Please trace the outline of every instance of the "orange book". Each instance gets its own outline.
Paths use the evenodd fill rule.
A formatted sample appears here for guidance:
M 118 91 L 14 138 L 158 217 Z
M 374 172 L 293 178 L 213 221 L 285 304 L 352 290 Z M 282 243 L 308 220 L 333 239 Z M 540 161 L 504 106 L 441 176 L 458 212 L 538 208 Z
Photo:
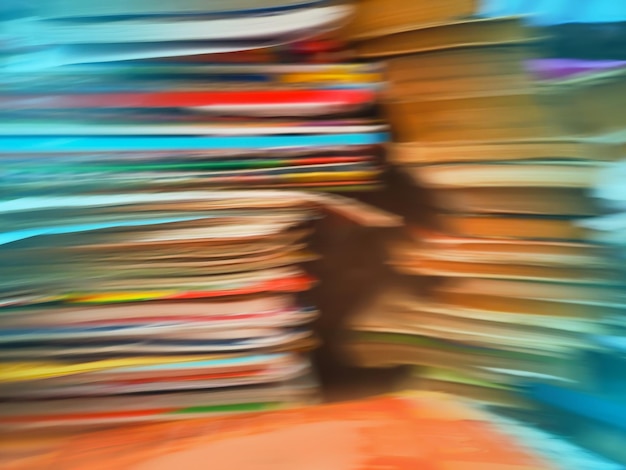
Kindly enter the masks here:
M 455 18 L 468 16 L 476 12 L 477 0 L 441 0 L 426 2 L 411 0 L 361 0 L 356 3 L 355 12 L 343 35 L 351 40 L 362 40 L 375 38 L 414 28 L 453 21 Z
M 450 232 L 455 235 L 464 237 L 526 239 L 533 240 L 552 240 L 587 241 L 591 239 L 591 233 L 586 229 L 577 225 L 575 220 L 566 218 L 525 217 L 483 216 L 472 215 L 440 214 L 438 218 L 439 223 L 444 232 Z
M 562 216 L 589 216 L 600 215 L 604 212 L 598 201 L 590 197 L 588 191 L 582 188 L 524 187 L 510 187 L 483 187 L 444 189 L 437 189 L 431 190 L 433 204 L 438 208 L 446 211 L 460 213 L 493 214 L 520 214 Z M 409 176 L 417 180 L 417 184 L 422 183 L 417 178 L 416 172 Z
M 47 449 L 37 458 L 25 459 L 20 467 L 5 461 L 12 470 L 53 468 L 57 470 L 157 470 L 218 468 L 222 470 L 302 470 L 306 469 L 359 470 L 391 469 L 396 470 L 547 470 L 551 467 L 520 447 L 490 424 L 488 417 L 448 396 L 434 393 L 423 392 L 384 397 L 354 402 L 259 414 L 251 414 L 108 430 L 71 438 L 53 450 Z
M 463 311 L 471 311 L 492 312 L 496 315 L 501 315 L 503 322 L 508 314 L 518 315 L 537 315 L 547 317 L 600 322 L 604 316 L 623 314 L 624 306 L 615 302 L 611 303 L 609 295 L 613 294 L 614 299 L 616 289 L 600 286 L 579 286 L 542 283 L 511 281 L 495 279 L 477 279 L 468 278 L 459 280 L 459 284 L 450 283 L 439 286 L 433 296 L 436 302 L 451 309 L 457 308 Z M 538 291 L 534 298 L 512 297 L 497 288 L 522 290 L 527 283 L 527 291 L 534 289 Z M 592 295 L 603 291 L 607 292 L 607 298 L 599 300 L 592 298 L 585 299 L 584 295 Z M 558 299 L 558 295 L 563 292 L 577 293 L 578 298 L 566 299 Z M 490 291 L 477 290 L 484 286 L 494 288 Z M 545 291 L 553 298 L 540 298 Z M 533 293 L 525 295 L 532 297 Z M 474 290 L 468 291 L 471 286 Z M 508 286 L 514 284 L 513 288 Z

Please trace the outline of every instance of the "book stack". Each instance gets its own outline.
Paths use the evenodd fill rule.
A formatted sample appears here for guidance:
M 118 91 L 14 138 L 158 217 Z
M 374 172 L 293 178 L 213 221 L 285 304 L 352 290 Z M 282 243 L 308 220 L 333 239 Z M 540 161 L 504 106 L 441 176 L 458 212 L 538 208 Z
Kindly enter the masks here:
M 548 383 L 538 380 L 532 381 L 523 388 L 525 395 L 539 407 L 538 411 L 544 418 L 542 424 L 572 441 L 612 460 L 622 467 L 626 464 L 626 455 L 621 444 L 626 436 L 626 429 L 623 424 L 626 413 L 623 396 L 626 391 L 626 385 L 621 372 L 626 364 L 626 325 L 622 311 L 605 312 L 601 320 L 607 327 L 602 334 L 589 335 L 587 346 L 577 359 L 581 364 L 579 380 L 572 384 L 560 384 Z M 593 239 L 606 245 L 607 256 L 623 265 L 625 250 L 624 230 L 626 226 L 626 203 L 624 162 L 622 161 L 607 167 L 593 194 L 611 213 L 582 221 L 581 226 L 590 232 Z
M 626 123 L 620 105 L 620 90 L 624 85 L 625 62 L 616 60 L 544 59 L 531 64 L 542 81 L 543 90 L 553 103 L 558 116 L 565 122 L 571 131 L 589 137 L 590 141 L 608 143 L 614 145 L 616 162 L 606 166 L 597 178 L 592 194 L 599 205 L 606 209 L 603 215 L 579 220 L 578 225 L 588 238 L 605 246 L 605 256 L 622 267 L 625 254 L 626 202 L 624 161 L 624 128 Z M 590 335 L 588 345 L 578 359 L 582 365 L 580 379 L 574 384 L 555 384 L 533 381 L 524 388 L 525 394 L 539 409 L 544 418 L 543 424 L 574 442 L 611 459 L 620 467 L 626 465 L 626 456 L 620 444 L 626 434 L 623 422 L 626 411 L 623 405 L 623 397 L 626 389 L 620 373 L 625 364 L 625 325 L 623 311 L 604 312 L 600 320 L 607 326 L 602 334 Z M 602 51 L 608 58 L 615 57 L 616 50 Z M 576 50 L 573 56 L 580 57 L 580 51 Z M 626 279 L 622 268 L 621 278 Z M 623 299 L 617 301 L 623 304 Z
M 579 221 L 604 213 L 591 194 L 604 167 L 620 153 L 614 144 L 566 133 L 564 123 L 554 118 L 532 75 L 526 71 L 526 60 L 531 57 L 527 42 L 533 35 L 517 18 L 448 20 L 404 26 L 403 31 L 375 40 L 355 38 L 355 48 L 365 56 L 387 59 L 389 81 L 385 105 L 395 140 L 390 149 L 389 161 L 428 197 L 432 212 L 421 217 L 411 214 L 404 234 L 388 244 L 392 269 L 404 278 L 392 281 L 351 325 L 356 334 L 351 346 L 356 361 L 369 366 L 420 365 L 410 382 L 417 387 L 457 393 L 489 404 L 517 408 L 531 405 L 516 393 L 518 382 L 535 377 L 558 382 L 576 380 L 578 362 L 572 359 L 587 342 L 587 335 L 602 333 L 601 318 L 624 313 L 623 277 L 608 248 L 590 241 L 590 231 L 579 225 Z
M 269 188 L 364 192 L 380 188 L 380 149 L 386 138 L 386 126 L 374 117 L 373 109 L 382 75 L 378 67 L 368 65 L 295 63 L 218 64 L 170 62 L 131 64 L 88 64 L 47 69 L 36 73 L 22 71 L 8 72 L 2 76 L 0 143 L 4 157 L 0 180 L 3 191 L 49 193 L 131 190 L 260 189 Z M 76 182 L 67 186 L 68 178 Z
M 298 266 L 316 257 L 305 249 L 311 221 L 325 207 L 350 216 L 364 216 L 376 225 L 376 214 L 352 204 L 346 209 L 320 196 L 284 191 L 129 193 L 98 195 L 30 197 L 3 201 L 0 208 L 3 225 L 0 250 L 2 269 L 2 372 L 0 421 L 4 427 L 90 425 L 142 420 L 178 419 L 215 412 L 242 411 L 307 402 L 314 396 L 315 387 L 306 353 L 316 345 L 309 325 L 318 312 L 300 296 L 315 282 Z
M 395 218 L 336 195 L 295 192 L 286 188 L 357 191 L 379 188 L 379 150 L 386 138 L 385 127 L 371 116 L 380 74 L 377 66 L 314 62 L 332 51 L 332 41 L 305 42 L 255 53 L 249 50 L 317 35 L 337 26 L 351 8 L 320 1 L 240 1 L 216 2 L 148 0 L 79 5 L 70 0 L 38 1 L 36 15 L 4 22 L 3 37 L 11 46 L 1 75 L 0 158 L 0 346 L 2 353 L 0 422 L 3 429 L 105 425 L 125 422 L 182 419 L 206 414 L 266 409 L 310 402 L 317 394 L 308 354 L 316 345 L 311 324 L 319 314 L 307 292 L 316 282 L 301 266 L 318 258 L 307 248 L 317 220 L 329 213 L 366 226 L 395 225 Z M 294 55 L 311 59 L 287 64 Z
M 31 192 L 173 190 L 263 188 L 298 188 L 345 191 L 368 191 L 379 187 L 379 145 L 385 141 L 384 127 L 371 113 L 381 77 L 378 67 L 339 63 L 309 63 L 331 57 L 336 45 L 324 35 L 346 21 L 352 7 L 322 1 L 284 0 L 220 2 L 182 1 L 175 5 L 158 0 L 135 2 L 113 1 L 103 5 L 75 5 L 74 1 L 50 0 L 38 3 L 29 16 L 3 21 L 3 37 L 8 52 L 19 50 L 11 60 L 2 60 L 2 102 L 0 147 L 4 153 L 0 185 L 8 192 Z M 67 186 L 68 177 L 77 183 Z

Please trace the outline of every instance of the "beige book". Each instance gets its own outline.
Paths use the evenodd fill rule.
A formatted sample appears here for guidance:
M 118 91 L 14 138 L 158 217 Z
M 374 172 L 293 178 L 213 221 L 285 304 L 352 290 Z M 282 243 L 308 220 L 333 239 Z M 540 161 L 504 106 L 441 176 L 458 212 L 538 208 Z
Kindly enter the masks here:
M 596 199 L 590 198 L 587 190 L 583 188 L 555 188 L 519 187 L 473 187 L 471 188 L 437 189 L 431 190 L 431 202 L 438 208 L 449 212 L 464 213 L 489 214 L 513 214 L 536 215 L 565 216 L 591 216 L 600 215 L 605 212 Z
M 547 302 L 587 306 L 586 310 L 579 309 L 575 312 L 564 308 L 541 312 L 525 309 L 523 305 L 515 307 L 516 297 L 508 298 L 511 305 L 504 308 L 486 308 L 476 305 L 460 305 L 444 304 L 439 296 L 440 292 L 439 288 L 428 298 L 417 295 L 404 289 L 394 288 L 387 288 L 374 302 L 369 309 L 362 309 L 351 321 L 351 328 L 360 331 L 391 331 L 406 325 L 430 323 L 443 325 L 459 325 L 463 322 L 476 321 L 478 325 L 486 326 L 488 321 L 493 328 L 504 327 L 504 324 L 515 325 L 521 328 L 539 328 L 569 332 L 590 332 L 597 328 L 601 328 L 599 321 L 603 313 L 597 306 L 606 306 L 615 312 L 623 310 L 623 304 L 594 302 L 587 303 L 579 298 L 571 301 L 564 299 L 558 300 L 548 299 Z M 456 279 L 446 279 L 443 286 L 450 283 Z
M 486 187 L 493 188 L 503 188 L 516 187 L 529 188 L 529 192 L 537 188 L 592 188 L 598 183 L 600 172 L 606 167 L 600 163 L 579 161 L 580 162 L 540 161 L 536 162 L 516 161 L 515 162 L 469 163 L 430 165 L 409 168 L 408 170 L 413 177 L 427 187 L 445 189 Z
M 432 189 L 432 201 L 436 207 L 450 212 L 467 213 L 522 214 L 564 216 L 584 216 L 601 215 L 604 211 L 598 201 L 590 197 L 590 190 L 597 185 L 605 163 L 586 161 L 536 161 L 480 162 L 411 166 L 406 166 L 402 168 L 418 186 Z
M 409 232 L 410 240 L 398 240 L 389 244 L 389 250 L 391 261 L 414 261 L 418 262 L 423 259 L 463 262 L 487 262 L 497 264 L 522 264 L 542 266 L 551 266 L 574 267 L 584 266 L 589 267 L 599 267 L 616 266 L 610 258 L 611 249 L 597 245 L 578 243 L 499 239 L 488 239 L 456 237 L 415 228 Z
M 356 10 L 349 24 L 344 32 L 344 36 L 352 40 L 359 40 L 375 38 L 414 28 L 432 24 L 438 24 L 453 20 L 454 18 L 472 15 L 476 10 L 477 0 L 442 0 L 425 2 L 410 0 L 359 0 L 356 4 Z
M 579 322 L 572 324 L 572 328 L 582 327 L 587 332 L 591 332 L 593 328 L 591 321 L 600 321 L 606 315 L 623 315 L 626 310 L 626 304 L 618 305 L 594 305 L 590 303 L 580 303 L 540 299 L 531 299 L 511 298 L 496 291 L 489 293 L 465 293 L 445 291 L 439 291 L 434 294 L 434 301 L 450 309 L 456 308 L 468 311 L 493 312 L 495 314 L 502 314 L 502 320 L 507 314 L 543 316 L 555 318 L 564 318 L 585 319 L 584 323 Z M 567 321 L 558 327 L 566 328 Z M 535 320 L 541 322 L 540 317 Z
M 465 304 L 461 305 L 447 304 L 435 293 L 430 299 L 423 299 L 406 297 L 403 305 L 389 305 L 390 312 L 385 318 L 380 320 L 383 324 L 388 326 L 389 322 L 418 323 L 423 321 L 442 325 L 467 326 L 468 322 L 476 322 L 475 327 L 490 325 L 491 330 L 513 325 L 521 330 L 536 331 L 549 331 L 554 335 L 588 332 L 589 333 L 601 331 L 603 327 L 600 322 L 605 311 L 595 305 L 587 305 L 564 301 L 560 303 L 577 306 L 583 305 L 587 308 L 576 308 L 572 309 L 562 308 L 547 310 L 542 313 L 537 310 L 533 310 L 525 304 L 515 305 L 517 299 L 513 298 L 508 299 L 511 305 L 503 308 L 493 305 Z M 612 309 L 612 313 L 623 310 L 623 306 L 609 306 L 606 310 Z M 559 301 L 552 301 L 553 306 Z
M 402 291 L 390 289 L 385 291 L 367 308 L 358 313 L 352 321 L 352 329 L 363 332 L 386 333 L 431 338 L 437 341 L 450 341 L 494 348 L 500 350 L 526 352 L 538 350 L 553 353 L 564 353 L 573 348 L 578 348 L 584 345 L 582 334 L 598 333 L 602 331 L 597 324 L 587 321 L 578 321 L 547 316 L 529 315 L 506 316 L 506 311 L 501 320 L 494 311 L 485 311 L 486 315 L 482 317 L 473 315 L 473 310 L 443 305 L 431 300 L 404 293 L 405 308 L 395 303 L 394 295 L 403 295 Z M 486 317 L 491 313 L 491 319 Z
M 619 151 L 616 145 L 609 142 L 591 141 L 576 137 L 563 137 L 551 139 L 532 138 L 527 140 L 513 141 L 500 140 L 486 141 L 478 141 L 424 142 L 413 142 L 395 143 L 389 146 L 387 158 L 392 163 L 398 165 L 448 163 L 461 163 L 499 161 L 515 161 L 520 160 L 531 161 L 535 160 L 594 161 L 613 161 L 619 157 Z
M 529 59 L 530 55 L 526 47 L 520 46 L 497 47 L 462 48 L 396 57 L 387 61 L 386 72 L 388 83 L 385 92 L 386 99 L 405 99 L 413 96 L 431 99 L 453 95 L 486 92 L 492 93 L 514 90 L 532 92 L 536 86 L 532 78 L 524 69 L 524 61 Z
M 543 87 L 543 91 L 558 119 L 562 120 L 570 132 L 591 136 L 599 134 L 622 132 L 626 125 L 626 88 L 625 71 L 621 70 L 586 75 L 567 80 L 554 80 Z
M 412 310 L 388 314 L 388 320 L 422 329 L 425 336 L 433 336 L 431 332 L 444 331 L 478 332 L 487 336 L 492 335 L 504 338 L 512 338 L 511 345 L 521 338 L 545 340 L 549 342 L 553 339 L 569 343 L 580 344 L 580 339 L 576 340 L 576 335 L 603 332 L 603 327 L 597 322 L 601 317 L 593 312 L 594 307 L 586 307 L 585 316 L 576 317 L 568 312 L 561 317 L 551 312 L 537 313 L 525 310 L 523 305 L 516 311 L 514 306 L 509 309 L 487 308 L 480 305 L 457 305 L 450 303 L 445 303 L 446 299 L 434 298 L 416 305 Z M 517 299 L 510 299 L 510 303 L 515 303 Z
M 623 285 L 620 272 L 616 269 L 602 268 L 539 266 L 516 264 L 501 264 L 486 262 L 464 262 L 430 259 L 425 258 L 418 261 L 395 262 L 394 267 L 398 272 L 409 275 L 439 276 L 454 277 L 478 277 L 494 279 L 531 280 L 549 282 L 564 282 L 586 284 L 611 285 Z
M 510 46 L 472 47 L 422 53 L 391 58 L 385 62 L 387 76 L 392 85 L 408 82 L 416 82 L 469 78 L 504 77 L 514 76 L 530 78 L 524 66 L 524 62 L 532 57 L 526 46 Z
M 397 142 L 419 142 L 507 140 L 549 139 L 559 137 L 563 134 L 557 123 L 538 100 L 534 93 L 525 93 L 518 90 L 509 90 L 498 94 L 478 93 L 463 94 L 430 100 L 410 98 L 399 100 L 391 100 L 382 104 L 391 126 Z
M 347 344 L 346 350 L 352 362 L 362 367 L 373 367 L 377 368 L 392 367 L 400 365 L 411 365 L 453 368 L 462 370 L 471 367 L 499 367 L 522 370 L 561 377 L 567 377 L 572 368 L 570 355 L 569 360 L 564 357 L 537 356 L 537 360 L 492 355 L 470 354 L 465 350 L 450 350 L 436 349 L 428 346 L 386 342 L 382 339 L 378 342 L 371 341 L 353 340 Z
M 496 45 L 521 44 L 530 42 L 537 38 L 531 34 L 531 30 L 525 27 L 520 17 L 501 17 L 499 18 L 458 20 L 454 22 L 445 22 L 420 26 L 406 25 L 403 30 L 399 28 L 391 34 L 373 37 L 355 45 L 355 51 L 359 56 L 368 58 L 389 57 L 418 53 L 459 48 Z
M 526 78 L 513 75 L 486 76 L 471 77 L 467 76 L 459 77 L 443 77 L 438 78 L 397 82 L 390 82 L 385 90 L 383 95 L 385 100 L 401 99 L 420 96 L 426 96 L 430 98 L 443 97 L 465 93 L 504 92 L 511 90 L 533 90 L 532 85 Z

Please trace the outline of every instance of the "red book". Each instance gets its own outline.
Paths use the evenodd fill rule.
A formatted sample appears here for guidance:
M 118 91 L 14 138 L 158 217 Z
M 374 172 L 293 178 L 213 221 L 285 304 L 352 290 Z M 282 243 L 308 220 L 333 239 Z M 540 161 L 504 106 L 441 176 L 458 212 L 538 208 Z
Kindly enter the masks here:
M 373 102 L 375 98 L 375 90 L 361 89 L 329 89 L 317 90 L 295 89 L 278 89 L 276 90 L 237 90 L 215 91 L 185 91 L 133 93 L 57 94 L 59 95 L 42 94 L 0 95 L 0 105 L 5 109 L 55 109 L 78 108 L 166 108 L 189 107 L 223 107 L 288 106 L 315 105 L 320 106 L 357 106 Z

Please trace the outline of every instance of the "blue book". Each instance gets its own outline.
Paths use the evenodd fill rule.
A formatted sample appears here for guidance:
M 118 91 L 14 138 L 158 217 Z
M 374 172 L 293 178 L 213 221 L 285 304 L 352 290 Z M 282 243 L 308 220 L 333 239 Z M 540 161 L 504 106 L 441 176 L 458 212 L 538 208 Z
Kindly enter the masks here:
M 558 431 L 580 445 L 626 466 L 626 404 L 599 395 L 547 384 L 528 384 L 525 391 L 528 397 L 541 407 L 545 413 L 549 413 Z
M 626 398 L 626 374 L 623 373 L 626 368 L 626 337 L 614 335 L 595 335 L 590 337 L 590 341 L 593 347 L 585 355 L 589 376 L 587 387 L 595 392 L 619 401 L 624 401 Z
M 237 149 L 299 148 L 308 147 L 316 147 L 321 148 L 351 146 L 355 145 L 362 146 L 381 144 L 389 140 L 387 133 L 364 133 L 360 134 L 345 134 L 294 136 L 211 137 L 71 137 L 65 138 L 43 137 L 0 137 L 0 153 L 25 153 L 106 152 L 192 151 Z

